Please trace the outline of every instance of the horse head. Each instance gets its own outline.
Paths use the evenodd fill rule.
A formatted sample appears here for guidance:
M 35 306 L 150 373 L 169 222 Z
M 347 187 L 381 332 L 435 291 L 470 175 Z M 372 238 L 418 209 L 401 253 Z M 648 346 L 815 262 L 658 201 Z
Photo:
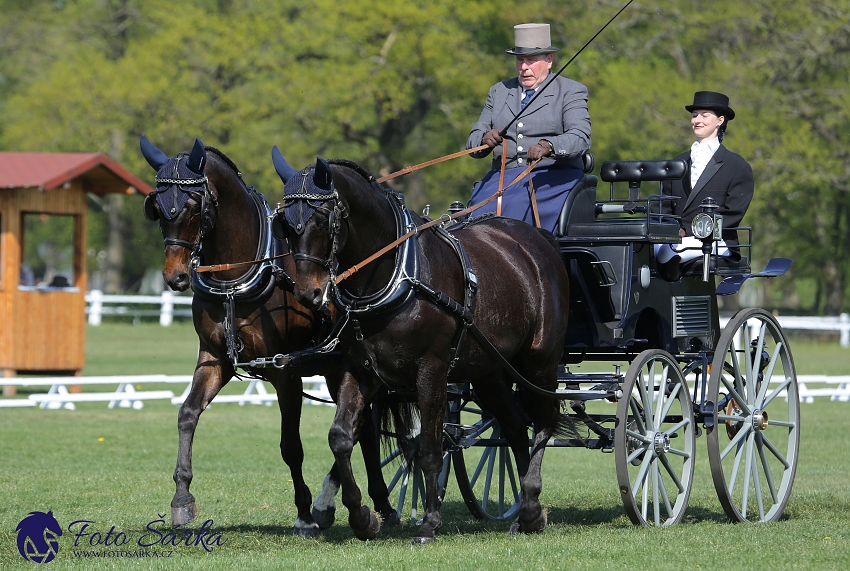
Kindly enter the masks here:
M 170 159 L 143 135 L 140 141 L 141 151 L 148 163 L 157 171 L 155 190 L 148 195 L 144 202 L 145 217 L 151 221 L 160 221 L 160 230 L 164 239 L 166 259 L 163 271 L 163 279 L 173 290 L 184 291 L 190 286 L 190 266 L 197 261 L 202 239 L 215 227 L 217 212 L 217 196 L 211 191 L 206 171 L 207 153 L 203 143 L 197 138 L 191 153 L 181 152 Z
M 273 232 L 277 238 L 288 240 L 293 257 L 296 262 L 295 295 L 299 302 L 306 306 L 317 310 L 326 307 L 330 300 L 330 292 L 335 280 L 336 254 L 345 244 L 348 226 L 341 223 L 347 215 L 347 210 L 336 190 L 330 165 L 323 158 L 318 158 L 315 164 L 298 171 L 289 166 L 276 146 L 272 150 L 273 161 L 277 172 L 284 184 L 284 195 L 283 206 L 276 211 L 272 224 Z

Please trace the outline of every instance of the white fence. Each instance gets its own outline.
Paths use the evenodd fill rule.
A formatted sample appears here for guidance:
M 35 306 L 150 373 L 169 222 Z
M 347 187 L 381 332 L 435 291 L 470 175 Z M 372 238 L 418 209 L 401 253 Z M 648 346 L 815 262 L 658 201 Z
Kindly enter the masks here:
M 143 409 L 145 400 L 168 400 L 175 405 L 181 405 L 190 392 L 192 375 L 167 376 L 163 375 L 137 375 L 133 376 L 88 377 L 6 378 L 0 383 L 24 387 L 41 386 L 50 387 L 46 393 L 31 394 L 28 398 L 0 398 L 0 408 L 39 406 L 44 409 L 59 409 L 76 410 L 75 402 L 108 402 L 108 408 L 132 408 L 138 410 Z M 798 375 L 799 400 L 803 403 L 813 403 L 815 397 L 829 397 L 833 401 L 850 402 L 850 376 Z M 239 394 L 218 394 L 210 404 L 237 403 L 242 407 L 246 404 L 265 405 L 269 406 L 277 400 L 277 395 L 267 391 L 261 380 L 250 380 L 245 391 Z M 304 393 L 325 400 L 331 400 L 324 377 L 314 376 L 302 378 Z M 171 390 L 142 390 L 135 387 L 142 384 L 186 384 L 185 390 L 177 397 Z M 78 387 L 109 384 L 118 385 L 114 391 L 70 392 L 69 387 Z M 304 404 L 322 405 L 326 403 L 307 399 Z
M 130 295 L 105 295 L 101 290 L 92 290 L 86 293 L 85 298 L 87 305 L 85 310 L 88 315 L 88 323 L 95 326 L 101 325 L 102 315 L 114 315 L 140 317 L 145 316 L 159 316 L 160 326 L 170 326 L 175 315 L 191 316 L 191 309 L 175 309 L 175 305 L 191 306 L 192 298 L 187 296 L 176 296 L 171 290 L 164 290 L 160 296 Z M 160 306 L 157 308 L 141 309 L 139 306 Z
M 77 377 L 44 377 L 38 378 L 18 377 L 1 379 L 0 384 L 22 387 L 49 387 L 46 393 L 35 393 L 26 398 L 0 398 L 0 408 L 25 407 L 39 406 L 44 409 L 58 409 L 75 410 L 77 402 L 108 402 L 108 408 L 132 408 L 138 410 L 143 409 L 145 400 L 170 400 L 172 404 L 181 405 L 191 389 L 192 375 L 132 375 L 127 376 Z M 228 403 L 270 405 L 277 400 L 277 395 L 267 391 L 262 381 L 251 380 L 242 394 L 218 394 L 211 404 Z M 302 378 L 303 393 L 325 400 L 331 400 L 324 377 L 314 376 Z M 170 384 L 187 385 L 181 395 L 177 396 L 171 390 L 140 390 L 135 387 L 143 384 Z M 71 392 L 77 388 L 96 385 L 118 385 L 114 391 Z M 321 402 L 307 399 L 305 404 L 325 404 Z
M 191 316 L 191 309 L 176 309 L 175 306 L 191 306 L 192 298 L 188 296 L 178 296 L 168 289 L 159 296 L 129 295 L 106 295 L 98 290 L 92 290 L 86 294 L 88 322 L 92 325 L 100 325 L 103 315 L 117 315 L 138 317 L 143 316 L 159 316 L 160 325 L 167 326 L 172 324 L 175 315 Z M 839 332 L 840 346 L 850 348 L 850 315 L 843 313 L 839 316 L 808 317 L 804 316 L 781 316 L 777 318 L 784 330 L 797 330 Z M 721 326 L 725 326 L 730 318 L 720 318 Z M 137 306 L 158 306 L 158 309 L 154 308 L 143 309 Z

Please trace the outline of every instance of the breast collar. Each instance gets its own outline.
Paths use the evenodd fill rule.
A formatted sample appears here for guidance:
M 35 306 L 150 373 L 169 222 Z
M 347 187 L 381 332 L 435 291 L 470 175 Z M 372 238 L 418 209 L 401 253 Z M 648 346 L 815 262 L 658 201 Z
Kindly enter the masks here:
M 233 280 L 220 280 L 213 278 L 211 272 L 200 273 L 194 270 L 201 264 L 203 252 L 202 246 L 192 259 L 191 286 L 196 295 L 219 300 L 230 297 L 240 301 L 252 301 L 265 295 L 274 285 L 275 262 L 267 261 L 251 265 L 245 274 Z M 281 245 L 272 235 L 270 227 L 271 211 L 264 197 L 261 193 L 255 191 L 249 193 L 257 210 L 260 220 L 260 233 L 255 260 L 270 258 L 281 253 Z
M 352 314 L 373 314 L 386 312 L 396 309 L 406 302 L 414 293 L 410 280 L 418 281 L 420 270 L 418 255 L 418 240 L 414 236 L 398 245 L 393 276 L 383 289 L 372 295 L 361 297 L 354 296 L 341 285 L 335 287 L 335 304 Z M 404 204 L 401 196 L 390 190 L 383 189 L 395 215 L 398 238 L 415 228 L 410 212 Z

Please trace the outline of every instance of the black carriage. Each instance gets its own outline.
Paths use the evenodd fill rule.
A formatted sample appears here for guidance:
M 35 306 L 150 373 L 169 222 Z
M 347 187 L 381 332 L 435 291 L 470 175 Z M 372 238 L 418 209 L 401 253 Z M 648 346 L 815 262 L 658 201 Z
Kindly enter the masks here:
M 681 267 L 681 276 L 665 276 L 655 257 L 656 244 L 679 244 L 679 220 L 662 212 L 661 180 L 684 177 L 688 166 L 682 161 L 613 161 L 602 164 L 599 176 L 611 186 L 606 200 L 599 197 L 590 159 L 586 175 L 568 195 L 560 216 L 557 239 L 571 282 L 569 328 L 559 376 L 559 392 L 577 423 L 586 428 L 582 438 L 549 440 L 551 447 L 582 447 L 615 453 L 618 486 L 627 514 L 636 525 L 661 526 L 675 524 L 684 517 L 693 480 L 696 439 L 705 432 L 712 477 L 722 508 L 732 521 L 775 521 L 781 516 L 790 495 L 799 453 L 799 402 L 795 369 L 787 340 L 774 316 L 761 309 L 742 309 L 721 328 L 716 296 L 735 294 L 747 278 L 779 276 L 789 269 L 790 259 L 773 259 L 761 273 L 751 273 L 751 228 L 737 228 L 739 246 L 726 257 L 714 254 L 722 223 L 708 203 L 696 224 L 705 244 L 699 258 Z M 462 383 L 450 385 L 444 430 L 444 467 L 439 479 L 444 493 L 453 462 L 455 478 L 467 506 L 476 518 L 513 520 L 519 505 L 519 485 L 509 448 L 501 438 L 497 421 L 478 404 L 474 390 Z M 415 521 L 424 496 L 414 440 L 385 459 L 389 487 L 398 489 L 398 511 L 408 510 Z M 608 372 L 579 372 L 588 363 L 600 363 Z M 628 185 L 628 197 L 615 200 L 615 185 Z M 390 462 L 402 455 L 401 465 Z

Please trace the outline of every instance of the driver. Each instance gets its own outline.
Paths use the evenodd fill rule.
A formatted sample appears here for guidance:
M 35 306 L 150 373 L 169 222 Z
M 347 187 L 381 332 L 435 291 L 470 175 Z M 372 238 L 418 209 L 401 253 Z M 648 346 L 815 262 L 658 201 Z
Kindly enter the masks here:
M 583 176 L 582 155 L 591 148 L 591 124 L 587 106 L 588 90 L 580 83 L 559 75 L 529 106 L 531 100 L 553 75 L 551 71 L 554 53 L 560 50 L 551 45 L 550 24 L 530 23 L 514 26 L 515 46 L 505 52 L 516 57 L 517 77 L 497 83 L 491 89 L 478 121 L 473 126 L 467 142 L 467 149 L 487 144 L 487 149 L 471 154 L 475 158 L 483 158 L 493 152 L 491 171 L 474 186 L 470 206 L 483 201 L 498 191 L 502 153 L 507 152 L 504 185 L 508 184 L 527 167 L 528 163 L 543 158 L 531 174 L 542 228 L 554 232 L 566 194 Z M 502 208 L 502 215 L 534 224 L 528 181 L 526 177 L 505 193 Z M 495 200 L 480 209 L 479 213 L 495 211 L 496 205 Z M 518 119 L 512 123 L 504 139 L 499 133 L 519 113 Z

